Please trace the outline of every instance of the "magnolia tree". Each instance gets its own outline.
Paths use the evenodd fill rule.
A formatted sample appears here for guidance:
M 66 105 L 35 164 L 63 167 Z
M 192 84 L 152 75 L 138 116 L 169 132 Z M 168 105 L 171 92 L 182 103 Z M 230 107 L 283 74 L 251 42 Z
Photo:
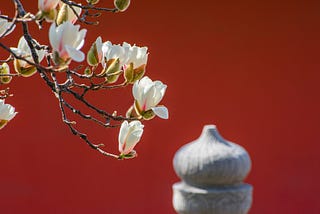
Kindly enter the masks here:
M 21 27 L 23 34 L 19 39 L 16 47 L 9 47 L 0 40 L 0 47 L 8 53 L 8 57 L 1 60 L 0 71 L 0 87 L 2 87 L 0 97 L 0 129 L 4 128 L 17 114 L 14 107 L 5 103 L 10 96 L 9 89 L 5 87 L 13 78 L 22 77 L 30 77 L 38 74 L 57 98 L 63 121 L 74 135 L 78 136 L 92 148 L 106 156 L 122 159 L 135 158 L 137 154 L 134 148 L 142 136 L 144 125 L 141 123 L 145 120 L 150 120 L 157 116 L 164 119 L 168 119 L 168 111 L 166 107 L 159 104 L 165 93 L 167 86 L 160 81 L 154 81 L 145 75 L 148 53 L 147 47 L 140 47 L 123 42 L 123 44 L 113 44 L 109 41 L 103 41 L 99 35 L 93 43 L 89 51 L 85 54 L 81 50 L 85 43 L 87 31 L 84 26 L 98 24 L 98 22 L 91 22 L 86 19 L 90 17 L 98 17 L 101 12 L 124 12 L 128 7 L 131 0 L 114 0 L 114 8 L 100 7 L 99 0 L 88 0 L 85 5 L 67 0 L 38 0 L 38 12 L 33 14 L 25 10 L 20 0 L 12 0 L 16 10 L 15 16 L 10 17 L 0 13 L 0 38 L 7 37 L 17 28 Z M 91 103 L 87 98 L 87 93 L 94 93 L 100 90 L 122 88 L 124 87 L 132 88 L 132 104 L 124 115 L 117 115 L 116 111 L 111 113 L 104 109 L 99 108 L 95 103 Z M 76 120 L 69 119 L 71 114 L 76 115 L 78 119 L 84 119 L 106 128 L 114 127 L 119 129 L 118 144 L 119 154 L 113 154 L 105 150 L 103 144 L 96 144 L 90 141 L 86 133 L 77 129 Z M 28 26 L 32 22 L 36 23 L 41 31 L 43 25 L 51 25 L 47 33 L 49 44 L 41 44 L 35 39 L 36 32 L 30 32 Z M 80 109 L 64 98 L 71 95 L 73 102 L 83 103 L 86 109 Z M 74 66 L 75 62 L 80 64 Z

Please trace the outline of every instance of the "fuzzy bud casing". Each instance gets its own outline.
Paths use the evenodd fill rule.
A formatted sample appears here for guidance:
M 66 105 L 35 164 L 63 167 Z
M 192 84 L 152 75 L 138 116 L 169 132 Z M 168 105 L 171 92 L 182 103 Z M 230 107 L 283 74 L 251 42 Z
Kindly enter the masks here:
M 130 4 L 130 0 L 114 0 L 114 6 L 121 12 L 126 11 Z

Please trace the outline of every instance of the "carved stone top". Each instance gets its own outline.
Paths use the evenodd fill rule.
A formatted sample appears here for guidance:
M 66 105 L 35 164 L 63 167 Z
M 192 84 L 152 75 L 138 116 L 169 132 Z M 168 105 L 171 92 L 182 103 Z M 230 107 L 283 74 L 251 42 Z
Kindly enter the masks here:
M 215 125 L 206 125 L 203 129 L 201 136 L 194 141 L 180 148 L 175 155 L 173 162 L 175 171 L 180 178 L 186 183 L 192 186 L 203 187 L 211 187 L 225 185 L 239 184 L 245 179 L 251 168 L 251 161 L 249 156 L 245 149 L 238 145 L 225 140 L 219 133 Z

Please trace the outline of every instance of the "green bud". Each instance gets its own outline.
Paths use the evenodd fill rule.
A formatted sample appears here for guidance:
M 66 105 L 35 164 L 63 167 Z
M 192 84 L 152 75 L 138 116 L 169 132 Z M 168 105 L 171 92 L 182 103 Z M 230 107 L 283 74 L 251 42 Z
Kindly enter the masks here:
M 145 65 L 141 65 L 140 67 L 134 69 L 134 74 L 132 83 L 134 83 L 136 81 L 141 79 L 145 73 Z
M 131 84 L 134 84 L 134 82 L 142 78 L 145 72 L 145 65 L 141 65 L 140 67 L 134 69 L 133 67 L 133 63 L 130 63 L 130 64 L 126 69 L 124 72 L 124 76 L 127 82 Z
M 97 76 L 99 77 L 108 75 L 111 76 L 114 74 L 118 74 L 120 70 L 120 60 L 118 59 L 111 59 L 106 62 L 106 66 Z
M 36 67 L 28 64 L 25 65 L 27 66 L 21 67 L 20 60 L 16 59 L 14 61 L 14 68 L 17 73 L 24 77 L 29 77 L 36 73 L 37 70 Z
M 57 13 L 56 9 L 53 9 L 48 12 L 43 12 L 44 18 L 47 20 L 45 21 L 52 22 L 55 20 L 55 19 L 57 15 Z
M 10 74 L 10 69 L 7 63 L 2 63 L 4 64 L 0 65 L 0 74 Z M 12 79 L 12 77 L 10 76 L 0 76 L 0 83 L 5 84 L 11 83 L 10 82 Z
M 64 3 L 63 3 L 59 10 L 58 15 L 57 13 L 56 24 L 59 25 L 63 23 L 63 22 L 68 20 L 68 7 L 67 9 L 68 5 Z
M 120 70 L 120 62 L 119 58 L 115 59 L 112 59 L 107 62 L 107 65 L 106 74 L 114 74 L 119 72 Z
M 90 66 L 94 66 L 98 65 L 99 61 L 98 53 L 96 43 L 93 43 L 87 54 L 87 61 Z
M 125 11 L 129 6 L 130 4 L 130 0 L 114 0 L 114 6 L 121 12 Z
M 106 79 L 108 83 L 115 83 L 118 79 L 120 75 L 119 71 L 118 73 L 111 74 L 107 75 Z
M 105 73 L 106 75 L 106 79 L 108 82 L 109 83 L 113 83 L 117 81 L 119 77 L 121 72 L 120 69 L 120 61 L 117 57 L 117 59 L 112 59 L 107 62 L 107 68 Z
M 98 0 L 87 0 L 88 3 L 93 5 L 98 3 L 100 1 Z
M 92 72 L 90 68 L 88 67 L 86 67 L 85 71 L 84 69 L 84 74 L 89 76 L 92 75 Z

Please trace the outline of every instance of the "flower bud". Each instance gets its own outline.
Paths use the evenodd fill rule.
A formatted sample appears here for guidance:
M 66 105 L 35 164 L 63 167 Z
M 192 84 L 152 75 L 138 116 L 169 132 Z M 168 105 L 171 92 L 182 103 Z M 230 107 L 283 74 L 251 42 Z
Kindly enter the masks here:
M 82 11 L 83 10 L 79 7 L 74 7 L 68 5 L 64 3 L 63 2 L 60 6 L 59 12 L 58 12 L 56 20 L 56 23 L 58 26 L 64 22 L 69 21 L 74 24 L 76 22 Z M 72 9 L 70 8 L 72 7 Z
M 87 54 L 87 62 L 90 66 L 94 66 L 98 65 L 99 61 L 98 60 L 97 53 L 96 55 L 97 51 L 97 48 L 95 43 L 93 43 Z
M 91 76 L 92 74 L 92 72 L 90 68 L 88 67 L 86 67 L 85 71 L 84 69 L 84 74 L 88 76 Z
M 24 77 L 29 77 L 36 73 L 36 67 L 32 65 L 26 64 L 23 66 L 21 66 L 21 62 L 23 61 L 16 59 L 14 61 L 14 68 L 17 73 Z
M 128 121 L 124 121 L 121 125 L 118 137 L 118 142 L 119 142 L 118 146 L 120 154 L 119 158 L 122 159 L 125 157 L 129 158 L 131 157 L 135 157 L 137 153 L 133 150 L 136 145 L 140 140 L 143 133 L 143 129 L 144 127 L 141 123 L 140 121 L 131 121 L 129 124 Z
M 7 63 L 2 63 L 4 64 L 0 65 L 0 74 L 10 74 L 10 69 Z M 10 76 L 0 76 L 0 83 L 5 84 L 11 83 L 10 82 L 12 79 L 12 77 Z
M 55 19 L 57 15 L 57 11 L 56 9 L 52 9 L 54 10 L 50 10 L 49 12 L 43 12 L 44 16 L 44 18 L 45 18 L 47 22 L 53 22 Z
M 130 0 L 114 0 L 114 6 L 121 12 L 125 11 L 129 6 L 130 4 Z
M 124 74 L 125 78 L 127 82 L 127 83 L 134 84 L 135 81 L 140 80 L 143 76 L 145 72 L 145 64 L 142 65 L 137 68 L 134 69 L 133 63 L 130 63 L 128 67 L 125 69 Z
M 57 15 L 56 22 L 57 25 L 59 25 L 68 20 L 68 5 L 66 4 L 62 4 L 62 6 L 61 6 Z
M 98 0 L 87 0 L 88 3 L 93 5 L 98 3 L 100 1 Z
M 102 41 L 101 37 L 98 37 L 97 39 L 92 45 L 90 49 L 87 54 L 87 61 L 90 66 L 97 66 L 100 62 L 102 58 Z
M 107 62 L 106 77 L 108 83 L 113 83 L 117 81 L 119 77 L 120 73 L 120 62 L 119 58 L 115 59 L 112 59 Z
M 132 83 L 134 78 L 134 74 L 133 63 L 130 63 L 128 67 L 125 68 L 124 72 L 124 76 L 127 83 Z
M 107 75 L 106 79 L 108 83 L 115 83 L 118 79 L 120 75 L 120 72 L 116 72 L 118 73 L 111 74 L 107 74 Z

